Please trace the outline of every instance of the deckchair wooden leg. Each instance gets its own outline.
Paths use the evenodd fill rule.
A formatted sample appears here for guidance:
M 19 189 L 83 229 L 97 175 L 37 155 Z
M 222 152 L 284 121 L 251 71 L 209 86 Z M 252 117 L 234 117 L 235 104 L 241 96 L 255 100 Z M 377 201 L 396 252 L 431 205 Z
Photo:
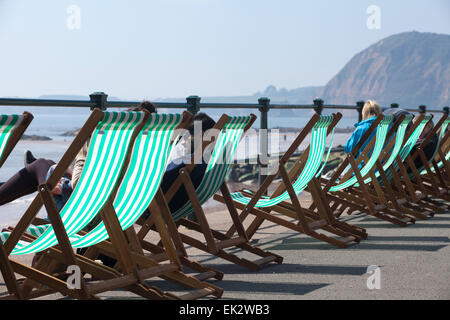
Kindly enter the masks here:
M 160 204 L 154 201 L 152 201 L 149 208 L 153 217 L 154 222 L 164 247 L 171 262 L 176 264 L 181 271 L 182 267 L 181 262 L 176 251 L 172 238 L 169 233 L 164 222 L 162 215 Z M 158 196 L 159 190 L 155 196 L 156 197 Z M 166 201 L 162 199 L 164 202 Z
M 5 251 L 9 255 L 13 250 L 16 245 L 20 239 L 32 222 L 42 207 L 43 205 L 42 199 L 40 196 L 36 196 L 22 217 L 19 221 L 10 235 L 4 244 Z
M 3 276 L 8 292 L 12 295 L 19 299 L 23 299 L 22 295 L 19 289 L 12 267 L 5 250 L 2 242 L 0 240 L 0 271 Z
M 403 163 L 398 155 L 397 155 L 396 159 L 399 167 L 400 173 L 403 177 L 403 182 L 404 182 L 410 196 L 413 201 L 416 202 L 418 201 L 415 191 L 409 179 L 407 171 L 404 164 Z
M 241 221 L 239 217 L 239 215 L 235 206 L 228 187 L 226 183 L 224 182 L 221 187 L 220 189 L 232 220 L 237 232 L 239 236 L 247 240 L 248 241 L 249 240 Z
M 350 155 L 347 157 L 351 165 L 353 171 L 358 181 L 360 187 L 362 191 L 367 202 L 367 206 L 370 212 L 375 213 L 375 207 L 372 201 L 366 186 L 364 182 L 364 180 L 360 173 L 359 169 L 353 157 L 353 155 Z
M 437 162 L 434 159 L 432 162 L 433 169 L 434 167 L 434 172 L 438 180 L 441 187 L 443 188 L 447 188 L 447 183 L 446 185 L 445 179 L 443 175 L 439 169 Z M 428 174 L 431 175 L 434 173 L 432 172 Z
M 38 271 L 39 270 L 48 274 L 53 274 L 56 268 L 59 264 L 59 263 L 49 257 L 50 256 L 45 255 L 41 255 L 35 267 Z M 36 282 L 31 279 L 25 279 L 25 280 L 22 285 L 22 291 L 23 295 L 25 298 L 29 298 L 30 294 L 34 288 L 40 288 L 42 285 Z
M 129 253 L 130 248 L 129 247 L 124 233 L 121 227 L 114 208 L 110 201 L 107 201 L 104 206 L 100 213 L 101 216 L 113 246 L 117 253 L 118 261 L 121 265 L 123 273 L 128 274 L 134 274 L 138 277 L 137 267 L 135 263 L 131 257 Z
M 306 232 L 304 233 L 309 233 L 311 230 L 306 220 L 305 215 L 290 180 L 287 172 L 283 165 L 279 165 L 279 171 L 282 178 L 287 191 L 290 197 L 291 202 L 293 205 L 298 218 L 299 223 L 302 227 L 302 229 Z
M 204 212 L 196 194 L 194 186 L 191 180 L 189 175 L 184 168 L 180 170 L 180 175 L 183 181 L 184 186 L 191 202 L 192 207 L 200 225 L 206 241 L 210 251 L 214 254 L 218 252 L 218 249 L 213 236 L 209 225 Z
M 249 239 L 252 239 L 262 224 L 263 222 L 264 224 L 265 219 L 259 216 L 255 216 L 254 220 L 250 223 L 246 230 L 246 233 Z
M 131 226 L 131 227 L 124 231 L 127 238 L 131 250 L 139 254 L 144 254 L 144 252 L 133 226 Z
M 177 229 L 178 227 L 174 220 L 172 216 L 167 202 L 165 198 L 164 194 L 160 188 L 155 196 L 155 200 L 156 200 L 160 209 L 161 214 L 162 218 L 166 224 L 168 233 L 172 240 L 176 250 L 182 253 L 184 257 L 187 257 L 187 253 L 183 243 L 179 236 Z
M 43 184 L 38 187 L 38 191 L 44 204 L 50 221 L 52 225 L 57 239 L 65 258 L 67 266 L 73 265 L 77 265 L 75 257 L 70 241 L 66 232 L 62 221 L 50 190 L 47 184 Z M 84 279 L 82 276 L 80 280 L 81 288 L 74 290 L 79 291 L 80 296 L 84 299 L 91 298 L 87 291 Z

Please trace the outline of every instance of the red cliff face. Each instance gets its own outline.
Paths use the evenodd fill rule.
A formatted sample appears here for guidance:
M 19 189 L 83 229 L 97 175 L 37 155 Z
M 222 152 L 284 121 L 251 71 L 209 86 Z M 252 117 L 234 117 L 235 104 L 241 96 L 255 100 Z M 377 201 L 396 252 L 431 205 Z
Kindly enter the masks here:
M 323 99 L 329 103 L 346 104 L 354 104 L 359 100 L 375 99 L 384 107 L 395 101 L 404 107 L 416 107 L 423 104 L 431 108 L 440 108 L 450 104 L 450 35 L 444 35 L 428 33 L 408 32 L 388 37 L 371 46 L 353 57 L 336 76 L 329 81 L 325 87 L 322 95 Z

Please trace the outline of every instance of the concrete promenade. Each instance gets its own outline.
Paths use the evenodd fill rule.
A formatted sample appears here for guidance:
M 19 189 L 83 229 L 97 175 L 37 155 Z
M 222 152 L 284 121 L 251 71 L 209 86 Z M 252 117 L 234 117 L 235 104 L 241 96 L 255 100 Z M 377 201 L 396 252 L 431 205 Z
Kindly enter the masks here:
M 450 299 L 450 213 L 438 215 L 428 221 L 420 221 L 405 228 L 400 228 L 367 216 L 351 217 L 351 223 L 367 228 L 369 235 L 369 239 L 345 249 L 339 249 L 306 236 L 294 233 L 284 228 L 266 222 L 255 236 L 254 243 L 284 257 L 284 263 L 280 265 L 271 265 L 256 273 L 192 249 L 188 249 L 192 258 L 225 272 L 224 280 L 213 282 L 224 289 L 223 299 L 403 299 Z M 365 273 L 370 265 L 380 266 L 381 289 L 368 290 L 367 280 L 372 275 Z M 208 214 L 211 224 L 225 231 L 227 218 L 226 211 L 216 211 Z M 101 297 L 109 299 L 136 299 L 137 297 L 127 292 L 119 290 L 102 294 Z M 155 284 L 170 291 L 183 292 L 178 287 L 161 280 L 150 280 L 148 284 Z M 62 299 L 61 295 L 53 294 L 45 299 Z M 5 291 L 2 279 L 0 279 L 0 293 Z M 19 257 L 20 261 L 29 262 L 29 257 Z

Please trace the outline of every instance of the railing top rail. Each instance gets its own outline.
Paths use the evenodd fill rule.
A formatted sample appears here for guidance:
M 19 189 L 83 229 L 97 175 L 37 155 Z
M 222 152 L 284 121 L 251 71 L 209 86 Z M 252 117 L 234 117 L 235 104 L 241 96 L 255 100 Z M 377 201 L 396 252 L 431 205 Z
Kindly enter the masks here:
M 84 107 L 93 108 L 98 104 L 95 101 L 85 100 L 48 99 L 0 98 L 0 106 L 19 106 L 42 107 Z M 203 109 L 256 109 L 261 108 L 261 104 L 241 103 L 213 103 L 203 102 L 198 105 Z M 268 109 L 313 109 L 318 106 L 311 104 L 283 104 L 275 103 L 273 104 L 267 104 Z M 125 108 L 139 105 L 142 101 L 106 101 L 105 105 L 110 108 Z M 186 102 L 155 102 L 151 101 L 156 107 L 165 108 L 187 108 L 190 104 Z M 357 105 L 346 105 L 324 104 L 321 107 L 325 109 L 359 110 Z M 439 113 L 448 112 L 445 106 L 443 109 L 426 109 L 427 112 L 432 112 Z M 413 112 L 420 112 L 420 107 L 416 108 L 405 108 L 405 110 Z

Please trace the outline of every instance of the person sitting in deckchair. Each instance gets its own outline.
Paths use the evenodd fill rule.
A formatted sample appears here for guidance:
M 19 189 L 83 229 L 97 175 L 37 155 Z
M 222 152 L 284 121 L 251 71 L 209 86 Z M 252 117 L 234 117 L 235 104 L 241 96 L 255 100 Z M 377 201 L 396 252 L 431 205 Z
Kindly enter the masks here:
M 197 146 L 194 145 L 194 130 L 196 123 L 200 122 L 202 134 L 208 130 L 213 128 L 216 122 L 205 113 L 198 113 L 194 118 L 194 123 L 189 128 L 189 137 L 182 140 L 182 144 L 184 149 L 185 155 L 170 162 L 167 168 L 162 181 L 161 186 L 163 192 L 166 193 L 178 177 L 180 169 L 184 168 L 188 164 L 190 163 L 195 149 Z M 183 206 L 184 206 L 189 199 L 184 186 L 182 186 L 177 192 L 168 204 L 170 211 L 175 212 Z M 192 181 L 195 188 L 197 188 L 201 182 L 205 173 L 207 165 L 202 156 L 202 162 L 195 165 L 195 166 L 190 175 Z M 150 213 L 148 210 L 142 215 L 147 219 Z
M 428 161 L 430 161 L 432 156 L 433 156 L 438 145 L 439 137 L 438 139 L 438 134 L 434 134 L 433 136 L 426 145 L 423 149 L 424 152 Z M 425 139 L 433 128 L 434 124 L 432 120 L 428 120 L 430 121 L 426 124 L 417 141 L 414 145 L 410 153 L 413 155 L 416 151 L 419 146 L 423 143 Z M 394 116 L 394 121 L 398 119 L 398 117 L 402 114 L 408 115 L 413 114 L 408 111 L 400 108 L 389 108 L 382 113 Z M 414 164 L 416 168 L 422 168 L 423 166 L 422 159 L 419 157 L 415 157 Z M 412 124 L 410 123 L 407 128 L 408 131 Z M 413 121 L 414 122 L 418 118 L 414 118 Z M 408 172 L 412 169 L 408 168 Z
M 57 164 L 52 160 L 40 158 L 36 159 L 30 151 L 25 151 L 25 167 L 15 174 L 3 184 L 0 187 L 0 206 L 11 202 L 26 195 L 36 192 L 38 186 L 46 181 Z M 59 182 L 52 192 L 56 205 L 59 211 L 63 207 L 69 198 L 72 191 L 77 184 L 81 176 L 84 166 L 87 154 L 88 147 L 87 143 L 78 154 L 74 162 L 73 169 L 69 170 Z M 144 109 L 152 113 L 156 113 L 156 109 L 154 105 L 148 101 L 144 101 L 138 106 L 129 110 L 132 111 L 138 111 Z
M 344 147 L 345 152 L 348 153 L 352 152 L 353 149 L 358 143 L 365 133 L 369 128 L 378 115 L 382 113 L 381 109 L 377 103 L 373 100 L 368 100 L 364 105 L 362 111 L 362 121 L 355 124 L 356 128 L 352 135 L 346 143 Z M 367 141 L 359 150 L 364 150 L 365 147 L 370 140 L 375 136 L 376 132 L 374 131 Z M 360 151 L 358 151 L 357 158 L 359 155 Z
M 196 147 L 197 147 L 194 143 L 195 126 L 200 122 L 202 135 L 208 130 L 213 128 L 216 123 L 214 120 L 204 113 L 199 113 L 194 117 L 194 121 L 188 130 L 190 135 L 181 140 L 184 156 L 175 159 L 170 162 L 167 167 L 161 183 L 161 189 L 163 193 L 167 192 L 177 179 L 180 173 L 180 169 L 191 163 L 192 157 Z M 168 204 L 168 206 L 171 212 L 176 212 L 188 202 L 189 198 L 184 186 L 180 186 L 179 190 L 175 194 Z M 195 188 L 199 186 L 204 176 L 207 166 L 207 165 L 202 156 L 202 163 L 195 164 L 194 168 L 190 174 L 190 177 Z M 102 261 L 104 265 L 112 267 L 116 264 L 116 259 L 100 254 L 98 258 Z M 143 219 L 148 219 L 151 213 L 149 209 L 146 209 L 142 215 Z M 196 220 L 195 213 L 186 217 L 191 220 Z M 94 219 L 94 222 L 89 225 L 90 230 L 91 226 L 98 223 L 101 219 Z M 83 254 L 85 250 L 80 248 L 78 253 Z

